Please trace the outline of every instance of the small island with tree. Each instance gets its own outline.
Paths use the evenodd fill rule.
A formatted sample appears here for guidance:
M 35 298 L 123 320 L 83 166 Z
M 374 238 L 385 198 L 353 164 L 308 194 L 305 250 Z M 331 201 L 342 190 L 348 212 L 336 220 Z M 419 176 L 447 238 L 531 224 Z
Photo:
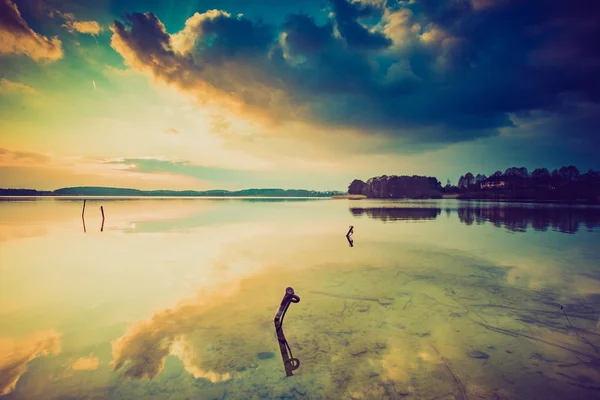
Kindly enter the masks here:
M 489 176 L 468 172 L 459 178 L 457 185 L 452 185 L 449 179 L 443 187 L 436 177 L 416 176 L 386 176 L 372 177 L 365 182 L 356 178 L 348 187 L 349 198 L 390 198 L 431 199 L 448 198 L 490 200 L 548 202 L 550 201 L 600 203 L 600 171 L 590 170 L 582 174 L 577 167 L 570 165 L 549 171 L 545 168 L 537 168 L 530 173 L 525 167 L 512 167 L 503 172 L 498 170 Z

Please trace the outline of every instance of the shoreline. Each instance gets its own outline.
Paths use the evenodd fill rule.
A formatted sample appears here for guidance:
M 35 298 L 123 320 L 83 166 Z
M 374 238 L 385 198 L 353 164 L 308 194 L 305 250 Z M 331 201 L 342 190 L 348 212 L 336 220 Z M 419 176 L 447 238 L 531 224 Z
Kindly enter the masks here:
M 345 194 L 343 195 L 336 195 L 329 197 L 332 199 L 342 199 L 355 200 L 359 200 L 368 199 L 368 197 L 364 195 L 354 194 Z
M 457 197 L 456 200 L 467 201 L 474 201 L 497 202 L 527 203 L 538 204 L 561 204 L 584 205 L 600 205 L 600 201 L 596 200 L 589 200 L 579 199 L 575 200 L 553 199 L 512 199 L 490 198 L 483 198 Z
M 507 198 L 488 198 L 466 197 L 461 197 L 460 194 L 445 194 L 440 198 L 370 198 L 364 195 L 347 195 L 340 195 L 332 196 L 331 199 L 367 200 L 374 200 L 383 201 L 390 200 L 394 201 L 403 200 L 453 200 L 469 202 L 494 202 L 498 203 L 502 202 L 507 203 L 518 203 L 541 204 L 555 204 L 578 205 L 600 205 L 600 199 L 596 200 L 577 199 L 575 200 L 553 199 L 529 199 Z

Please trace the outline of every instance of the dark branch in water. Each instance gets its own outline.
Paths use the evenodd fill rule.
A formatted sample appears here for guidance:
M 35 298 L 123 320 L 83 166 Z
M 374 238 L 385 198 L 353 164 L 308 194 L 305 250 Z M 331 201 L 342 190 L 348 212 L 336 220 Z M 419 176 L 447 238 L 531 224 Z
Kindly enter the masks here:
M 282 357 L 286 374 L 286 376 L 293 376 L 293 371 L 300 366 L 300 361 L 296 358 L 294 358 L 290 347 L 285 337 L 282 327 L 284 317 L 290 303 L 299 303 L 300 299 L 294 292 L 293 288 L 287 287 L 279 309 L 274 319 L 274 323 Z

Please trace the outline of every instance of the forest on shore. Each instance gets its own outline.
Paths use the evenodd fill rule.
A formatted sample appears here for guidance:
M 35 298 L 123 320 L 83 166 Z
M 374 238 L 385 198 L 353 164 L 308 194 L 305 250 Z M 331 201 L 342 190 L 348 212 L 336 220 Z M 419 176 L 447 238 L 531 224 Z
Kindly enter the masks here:
M 590 170 L 582 174 L 577 167 L 570 165 L 550 171 L 546 168 L 537 168 L 530 173 L 525 167 L 512 167 L 503 172 L 498 170 L 489 176 L 468 172 L 460 177 L 454 186 L 449 179 L 444 187 L 436 177 L 416 176 L 389 176 L 385 175 L 370 178 L 366 182 L 356 179 L 348 186 L 348 193 L 352 195 L 363 195 L 369 198 L 441 198 L 447 196 L 453 196 L 462 199 L 528 200 L 533 201 L 575 201 L 600 202 L 600 171 Z

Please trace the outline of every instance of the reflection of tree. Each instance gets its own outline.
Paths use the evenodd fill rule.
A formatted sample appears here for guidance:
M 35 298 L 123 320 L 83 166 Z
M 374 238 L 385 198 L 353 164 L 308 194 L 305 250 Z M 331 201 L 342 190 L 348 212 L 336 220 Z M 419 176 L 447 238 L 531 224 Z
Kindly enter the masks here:
M 550 229 L 566 233 L 574 233 L 578 231 L 580 225 L 584 225 L 588 230 L 600 225 L 600 208 L 536 207 L 496 206 L 468 206 L 458 208 L 457 213 L 461 222 L 470 225 L 474 223 L 481 224 L 485 222 L 491 222 L 497 227 L 502 227 L 515 232 L 525 232 L 530 226 L 537 231 L 546 231 Z
M 378 219 L 384 221 L 411 220 L 421 220 L 434 219 L 441 214 L 441 208 L 384 208 L 386 207 L 378 208 L 350 208 L 350 212 L 355 216 L 359 216 L 366 215 L 371 218 Z

